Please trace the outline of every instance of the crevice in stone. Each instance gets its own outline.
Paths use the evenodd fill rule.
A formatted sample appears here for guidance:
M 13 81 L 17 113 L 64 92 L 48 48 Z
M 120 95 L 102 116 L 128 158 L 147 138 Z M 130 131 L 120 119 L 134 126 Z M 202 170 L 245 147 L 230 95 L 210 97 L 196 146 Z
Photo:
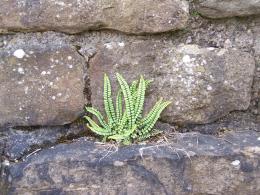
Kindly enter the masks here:
M 85 86 L 83 92 L 85 97 L 87 101 L 87 106 L 91 106 L 92 105 L 91 102 L 91 94 L 90 83 L 90 79 L 88 75 L 89 63 L 92 58 L 97 54 L 95 53 L 93 53 L 93 54 L 86 57 L 85 55 L 81 53 L 81 46 L 79 45 L 73 45 L 75 48 L 77 53 L 83 58 L 85 62 L 84 68 L 83 72 L 84 70 L 84 78 Z
M 46 125 L 42 125 L 28 126 L 16 126 L 8 127 L 13 129 L 16 130 L 20 130 L 30 132 L 36 131 L 41 129 L 56 128 L 62 127 L 67 128 L 69 128 L 72 123 L 70 124 L 60 125 L 50 126 Z
M 4 141 L 0 142 L 0 145 L 2 148 L 0 152 L 0 190 L 1 188 L 0 193 L 1 191 L 4 195 L 5 194 L 8 188 L 8 184 L 7 181 L 8 179 L 6 173 L 6 167 L 5 163 L 7 158 L 6 158 L 5 154 L 6 146 L 6 140 L 2 140 Z
M 260 81 L 258 77 L 260 76 L 260 72 L 258 70 L 259 67 L 258 66 L 256 54 L 254 47 L 252 47 L 252 51 L 251 51 L 253 56 L 254 56 L 255 65 L 255 69 L 253 79 L 251 90 L 251 98 L 250 105 L 249 109 L 251 113 L 253 113 L 256 117 L 257 119 L 257 115 L 259 115 L 260 113 L 258 113 L 260 110 L 258 110 L 258 109 L 260 102 L 259 98 L 260 92 L 258 88 L 258 83 L 259 85 Z M 255 45 L 256 41 L 256 37 L 255 33 L 257 32 L 253 32 L 253 45 Z
M 4 161 L 5 152 L 6 148 L 6 141 L 4 138 L 2 142 L 0 142 L 0 145 L 2 148 L 0 152 L 0 180 L 2 178 L 3 174 L 3 165 L 2 165 Z M 0 185 L 1 187 L 1 183 L 0 181 Z
M 85 34 L 86 33 L 101 32 L 99 33 L 107 32 L 120 34 L 128 36 L 134 36 L 132 37 L 139 36 L 145 37 L 150 36 L 155 36 L 166 35 L 174 33 L 182 32 L 184 30 L 182 29 L 177 29 L 173 31 L 169 30 L 167 31 L 155 32 L 149 33 L 151 32 L 136 33 L 126 32 L 114 29 L 109 28 L 105 28 L 101 27 L 103 28 L 95 28 L 72 33 L 67 32 L 56 29 L 36 30 L 38 31 L 30 30 L 14 29 L 6 31 L 1 31 L 1 28 L 0 31 L 0 35 L 13 35 L 21 33 L 42 33 L 51 32 L 60 33 L 69 36 L 80 36 Z
M 78 119 L 72 123 L 62 126 L 43 126 L 21 127 L 10 127 L 9 129 L 5 129 L 4 135 L 5 139 L 5 142 L 0 142 L 0 143 L 5 143 L 5 147 L 0 156 L 0 160 L 5 159 L 9 161 L 14 163 L 18 162 L 23 161 L 24 158 L 33 154 L 40 150 L 49 148 L 62 143 L 68 143 L 78 138 L 85 137 L 90 140 L 95 139 L 86 129 L 84 124 L 82 120 Z M 28 135 L 30 138 L 28 141 Z

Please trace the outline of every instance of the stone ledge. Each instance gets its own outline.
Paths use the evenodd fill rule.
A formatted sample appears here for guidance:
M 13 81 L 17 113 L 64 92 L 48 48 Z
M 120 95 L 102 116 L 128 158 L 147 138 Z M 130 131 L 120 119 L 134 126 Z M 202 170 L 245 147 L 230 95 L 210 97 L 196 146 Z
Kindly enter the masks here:
M 189 6 L 186 0 L 130 0 L 92 0 L 84 1 L 72 0 L 52 1 L 40 0 L 36 1 L 32 0 L 23 1 L 19 0 L 15 0 L 11 1 L 1 0 L 0 5 L 0 32 L 17 31 L 29 31 L 33 32 L 42 31 L 58 31 L 73 34 L 89 30 L 110 29 L 121 31 L 126 33 L 137 34 L 156 33 L 179 30 L 185 28 L 189 17 Z
M 219 138 L 212 136 L 195 133 L 177 134 L 173 134 L 173 138 L 164 143 L 153 143 L 145 145 L 135 145 L 117 148 L 112 145 L 96 143 L 88 141 L 83 138 L 76 140 L 70 144 L 61 144 L 49 149 L 46 149 L 27 158 L 22 162 L 9 164 L 5 163 L 3 182 L 6 180 L 5 191 L 11 194 L 32 194 L 47 193 L 83 194 L 87 192 L 102 194 L 178 194 L 257 194 L 260 189 L 259 185 L 260 171 L 259 167 L 260 147 L 260 134 L 253 131 L 246 131 L 244 132 L 234 132 L 228 133 Z

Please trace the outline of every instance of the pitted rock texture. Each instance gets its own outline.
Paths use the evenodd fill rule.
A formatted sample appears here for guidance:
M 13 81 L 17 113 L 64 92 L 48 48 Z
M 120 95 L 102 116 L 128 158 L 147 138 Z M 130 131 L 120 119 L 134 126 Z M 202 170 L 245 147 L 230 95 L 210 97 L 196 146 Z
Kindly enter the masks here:
M 204 16 L 211 18 L 223 18 L 228 17 L 243 16 L 256 15 L 260 14 L 260 1 L 258 0 L 195 0 L 196 7 L 198 12 Z
M 257 114 L 258 116 L 259 124 L 260 122 L 260 37 L 260 18 L 259 18 L 255 21 L 255 25 L 253 29 L 254 35 L 255 36 L 254 49 L 255 54 L 256 68 L 254 81 L 253 92 L 254 92 L 253 95 L 252 100 L 253 98 L 253 103 L 256 108 L 253 110 L 254 114 Z
M 86 134 L 85 124 L 69 124 L 71 125 L 59 126 L 49 127 L 27 128 L 5 128 L 2 129 L 0 135 L 0 151 L 4 158 L 10 161 L 17 161 L 32 153 L 33 153 L 37 150 L 40 150 L 47 147 L 50 147 L 64 140 L 68 141 L 77 138 Z
M 82 113 L 85 102 L 83 92 L 84 87 L 83 70 L 84 62 L 83 58 L 79 55 L 75 49 L 68 44 L 63 39 L 56 36 L 48 37 L 46 33 L 45 36 L 39 35 L 26 35 L 22 38 L 13 37 L 6 46 L 0 49 L 0 126 L 9 124 L 13 126 L 27 126 L 50 125 L 61 125 L 72 122 Z
M 197 125 L 189 125 L 182 127 L 177 128 L 177 131 L 182 133 L 189 132 L 199 132 L 203 134 L 211 135 L 215 135 L 217 136 L 221 134 L 223 134 L 223 132 L 234 132 L 253 131 L 260 132 L 260 124 L 259 122 L 253 113 L 250 114 L 247 112 L 240 111 L 242 112 L 233 112 L 222 118 L 218 120 L 213 123 Z M 171 125 L 163 123 L 158 123 L 157 125 L 159 129 L 165 129 L 167 133 L 168 132 L 172 132 L 175 128 Z
M 245 131 L 238 133 L 229 133 L 220 138 L 196 133 L 178 134 L 164 143 L 151 143 L 147 145 L 135 145 L 117 148 L 112 145 L 101 144 L 88 141 L 83 138 L 76 140 L 70 144 L 61 144 L 49 149 L 46 149 L 28 157 L 23 162 L 11 163 L 5 161 L 3 171 L 2 180 L 4 184 L 1 189 L 8 194 L 29 194 L 33 195 L 40 194 L 129 194 L 137 195 L 148 194 L 176 194 L 180 195 L 193 194 L 197 195 L 202 194 L 210 194 L 214 195 L 223 194 L 236 194 L 240 195 L 251 194 L 258 194 L 260 187 L 259 185 L 260 175 L 259 163 L 260 151 L 259 133 L 252 131 Z
M 252 27 L 255 25 L 256 21 L 249 17 L 237 17 L 219 20 L 209 20 L 198 16 L 191 19 L 188 32 L 184 36 L 180 33 L 183 38 L 178 42 L 189 44 L 197 44 L 204 47 L 229 48 L 237 48 L 243 51 L 251 52 L 254 45 L 254 41 L 259 35 L 254 38 Z
M 141 73 L 147 79 L 152 79 L 153 82 L 149 91 L 146 103 L 146 110 L 151 107 L 160 96 L 173 102 L 165 111 L 162 115 L 161 119 L 166 122 L 183 124 L 206 123 L 211 122 L 235 110 L 246 110 L 250 103 L 252 82 L 255 66 L 254 58 L 249 53 L 238 50 L 234 48 L 225 49 L 211 48 L 203 48 L 196 45 L 174 45 L 169 40 L 165 41 L 138 40 L 128 42 L 121 40 L 121 42 L 108 42 L 98 48 L 94 57 L 89 60 L 89 66 L 90 86 L 92 93 L 91 101 L 93 106 L 97 106 L 101 110 L 103 107 L 103 76 L 105 72 L 112 78 L 113 91 L 115 95 L 116 84 L 114 76 L 116 72 L 121 73 L 128 81 L 132 81 L 138 78 Z
M 33 0 L 2 0 L 0 3 L 0 32 L 15 31 L 57 31 L 69 33 L 77 33 L 88 30 L 111 29 L 129 33 L 139 34 L 146 33 L 156 33 L 183 29 L 186 25 L 189 15 L 189 6 L 186 0 L 109 0 L 88 0 L 84 1 L 80 0 L 48 0 L 50 1 L 42 0 L 35 1 Z

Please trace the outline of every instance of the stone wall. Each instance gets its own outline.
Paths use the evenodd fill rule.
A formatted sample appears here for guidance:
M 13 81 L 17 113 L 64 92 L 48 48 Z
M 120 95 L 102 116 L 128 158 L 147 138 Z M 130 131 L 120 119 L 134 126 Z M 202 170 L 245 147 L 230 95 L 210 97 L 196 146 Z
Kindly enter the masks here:
M 147 108 L 161 96 L 174 102 L 164 113 L 162 118 L 164 122 L 180 124 L 200 124 L 212 122 L 224 116 L 233 111 L 242 110 L 248 110 L 251 101 L 251 110 L 258 115 L 260 52 L 260 26 L 259 21 L 260 1 L 212 1 L 202 0 L 194 1 L 176 0 L 154 1 L 91 1 L 55 1 L 5 0 L 0 2 L 0 41 L 1 45 L 0 54 L 1 83 L 0 110 L 0 125 L 23 126 L 46 126 L 61 125 L 71 123 L 81 115 L 84 104 L 89 103 L 102 108 L 102 77 L 105 72 L 112 76 L 117 72 L 122 73 L 129 81 L 136 78 L 142 73 L 147 79 L 154 80 L 148 97 Z
M 82 194 L 90 190 L 95 194 L 106 194 L 108 189 L 110 194 L 259 194 L 260 122 L 260 0 L 63 0 L 0 0 L 0 193 L 7 194 Z M 157 126 L 169 135 L 165 143 L 149 141 L 144 157 L 141 152 L 143 145 L 124 147 L 111 154 L 112 146 L 95 143 L 84 124 L 79 120 L 84 113 L 84 105 L 88 104 L 103 109 L 103 76 L 105 72 L 110 76 L 114 92 L 117 88 L 115 78 L 115 72 L 121 73 L 128 81 L 132 81 L 141 75 L 153 81 L 147 95 L 145 111 L 161 97 L 173 102 L 164 112 Z M 201 133 L 179 133 L 172 135 L 176 129 L 180 132 L 196 131 Z M 110 184 L 115 177 L 116 185 Z

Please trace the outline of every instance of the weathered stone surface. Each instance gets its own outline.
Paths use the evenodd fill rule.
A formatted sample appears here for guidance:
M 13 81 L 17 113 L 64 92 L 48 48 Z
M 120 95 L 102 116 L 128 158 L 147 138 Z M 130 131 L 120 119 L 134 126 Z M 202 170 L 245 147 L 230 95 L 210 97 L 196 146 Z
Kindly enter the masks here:
M 213 121 L 221 117 L 234 110 L 243 110 L 247 109 L 250 103 L 251 89 L 255 65 L 254 58 L 248 53 L 232 48 L 227 49 L 207 48 L 202 48 L 197 45 L 181 45 L 177 46 L 168 41 L 144 40 L 140 40 L 108 42 L 98 48 L 94 57 L 89 60 L 89 65 L 90 87 L 92 91 L 92 104 L 102 109 L 103 105 L 103 74 L 107 72 L 110 76 L 114 76 L 116 72 L 120 72 L 129 81 L 136 79 L 141 73 L 148 79 L 153 79 L 153 83 L 147 97 L 146 108 L 151 107 L 159 97 L 173 101 L 171 104 L 162 115 L 162 120 L 171 123 L 180 123 L 184 124 L 191 123 L 205 123 Z M 112 85 L 115 86 L 115 78 L 112 78 Z
M 0 126 L 8 124 L 12 126 L 26 126 L 49 125 L 58 125 L 70 123 L 76 119 L 82 112 L 85 101 L 83 93 L 84 87 L 83 71 L 84 61 L 77 51 L 62 39 L 57 36 L 48 36 L 48 34 L 39 35 L 35 34 L 31 34 L 23 36 L 14 36 L 5 46 L 0 49 Z
M 13 31 L 44 31 L 49 30 L 60 31 L 68 33 L 76 33 L 88 30 L 107 29 L 112 29 L 122 31 L 128 33 L 155 33 L 168 31 L 172 31 L 184 28 L 187 22 L 189 13 L 189 7 L 186 0 L 130 0 L 89 0 L 85 1 L 73 0 L 66 0 L 52 1 L 40 0 L 36 1 L 32 0 L 2 0 L 0 3 L 0 32 Z
M 242 17 L 228 18 L 220 20 L 209 20 L 198 16 L 192 18 L 189 22 L 188 33 L 184 35 L 181 34 L 183 38 L 178 42 L 189 44 L 197 44 L 204 47 L 230 48 L 237 48 L 243 51 L 251 52 L 254 44 L 254 36 L 252 31 L 252 27 L 255 21 L 248 17 Z
M 110 145 L 95 143 L 87 141 L 83 138 L 70 144 L 60 144 L 53 148 L 44 150 L 27 158 L 22 162 L 14 163 L 4 162 L 3 180 L 6 184 L 0 188 L 8 194 L 84 194 L 88 193 L 93 194 L 176 194 L 180 195 L 193 194 L 236 194 L 240 195 L 249 194 L 258 194 L 260 187 L 260 166 L 259 162 L 260 152 L 260 134 L 253 131 L 246 131 L 242 133 L 229 133 L 220 138 L 195 133 L 181 134 L 175 134 L 174 139 L 169 139 L 167 143 L 154 143 L 147 145 L 136 145 L 118 148 L 118 150 Z
M 204 16 L 211 18 L 222 18 L 226 17 L 243 16 L 255 15 L 260 14 L 260 1 L 258 0 L 195 0 L 198 12 Z
M 260 124 L 260 37 L 260 18 L 259 18 L 255 21 L 255 25 L 253 28 L 254 36 L 255 40 L 254 43 L 254 47 L 256 66 L 255 76 L 254 80 L 253 91 L 253 98 L 254 108 L 253 113 L 257 115 L 258 115 L 258 119 Z
M 179 132 L 183 132 L 181 133 L 190 132 L 198 132 L 203 134 L 212 135 L 216 135 L 223 134 L 223 132 L 228 132 L 232 131 L 236 132 L 251 131 L 255 131 L 260 132 L 260 124 L 257 120 L 254 114 L 249 112 L 244 112 L 240 111 L 242 112 L 233 112 L 224 117 L 219 120 L 218 120 L 213 123 L 197 125 L 188 125 L 184 127 L 174 128 Z M 166 132 L 170 133 L 174 130 L 172 126 L 168 124 L 164 124 L 158 123 L 159 129 L 166 129 Z
M 0 151 L 4 159 L 8 159 L 10 161 L 16 161 L 28 155 L 30 155 L 36 151 L 40 150 L 47 147 L 50 147 L 63 141 L 69 141 L 73 139 L 77 138 L 86 134 L 85 125 L 80 125 L 70 124 L 70 125 L 50 127 L 31 128 L 27 129 L 20 128 L 16 129 L 10 128 L 5 128 L 5 130 L 2 130 L 0 134 Z
M 45 148 L 49 147 L 61 142 L 65 142 L 70 141 L 84 135 L 88 135 L 89 140 L 98 140 L 97 138 L 89 136 L 90 134 L 86 129 L 84 124 L 71 124 L 69 125 L 52 127 L 28 128 L 3 128 L 0 132 L 0 152 L 3 156 L 3 158 L 13 162 L 23 158 L 28 155 L 35 152 L 35 150 L 41 150 Z M 252 115 L 244 112 L 230 114 L 222 119 L 217 121 L 213 123 L 200 125 L 190 125 L 183 127 L 179 127 L 173 126 L 167 123 L 157 122 L 155 128 L 163 131 L 165 135 L 169 135 L 174 131 L 183 132 L 197 132 L 208 135 L 217 135 L 232 131 L 236 132 L 251 131 L 260 131 L 260 123 L 257 122 Z

